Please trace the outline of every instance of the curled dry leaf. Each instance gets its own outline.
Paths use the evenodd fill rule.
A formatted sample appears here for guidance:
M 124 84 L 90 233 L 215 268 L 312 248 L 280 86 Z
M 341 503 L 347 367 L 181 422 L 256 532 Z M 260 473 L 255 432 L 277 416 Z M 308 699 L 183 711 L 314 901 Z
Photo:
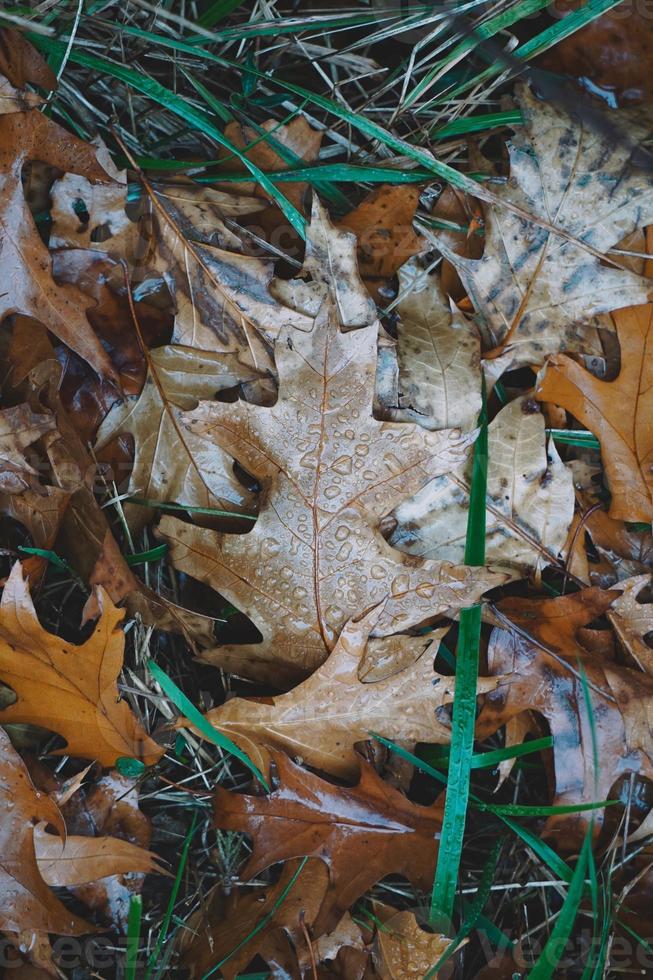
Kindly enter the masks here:
M 224 980 L 233 980 L 242 973 L 256 956 L 262 957 L 272 972 L 277 971 L 279 976 L 297 977 L 301 980 L 311 978 L 310 957 L 301 923 L 310 931 L 320 910 L 328 884 L 328 869 L 320 859 L 309 859 L 302 868 L 299 858 L 285 862 L 277 883 L 250 889 L 235 889 L 226 900 L 219 887 L 210 894 L 203 908 L 190 920 L 181 945 L 184 966 L 189 970 L 191 979 L 203 977 L 217 964 L 229 957 L 219 971 Z M 252 930 L 263 922 L 263 927 L 252 937 Z M 286 898 L 279 900 L 290 885 Z
M 553 443 L 546 444 L 545 422 L 534 401 L 526 395 L 507 404 L 490 424 L 488 432 L 488 504 L 486 518 L 486 558 L 489 565 L 503 569 L 517 577 L 556 561 L 565 543 L 574 512 L 574 495 L 572 475 L 562 462 Z M 389 539 L 392 545 L 410 554 L 427 558 L 434 556 L 456 562 L 463 561 L 469 502 L 470 473 L 468 464 L 430 482 L 411 499 L 399 505 L 393 515 L 397 523 Z
M 542 363 L 546 355 L 560 351 L 601 353 L 590 348 L 588 330 L 595 315 L 647 300 L 652 284 L 630 272 L 603 264 L 593 254 L 528 219 L 528 214 L 559 227 L 592 248 L 602 253 L 653 218 L 653 191 L 647 171 L 630 164 L 631 147 L 601 134 L 595 127 L 587 127 L 551 103 L 538 101 L 525 85 L 517 87 L 517 101 L 526 121 L 509 142 L 511 176 L 505 187 L 496 188 L 495 195 L 523 208 L 524 217 L 498 207 L 488 208 L 485 252 L 480 260 L 464 259 L 444 245 L 445 256 L 454 264 L 481 319 L 495 363 L 488 366 L 492 377 L 517 366 Z M 651 130 L 644 117 L 623 110 L 619 121 L 637 144 L 646 138 Z
M 63 171 L 82 172 L 90 181 L 107 182 L 108 176 L 98 162 L 94 148 L 70 134 L 36 110 L 25 113 L 13 113 L 0 117 L 0 219 L 2 225 L 3 245 L 0 255 L 0 273 L 7 288 L 0 297 L 0 320 L 11 314 L 22 314 L 38 320 L 91 365 L 100 374 L 115 380 L 115 372 L 107 355 L 83 312 L 92 304 L 74 285 L 56 285 L 53 278 L 49 252 L 40 237 L 24 197 L 21 179 L 23 167 L 30 161 L 41 160 Z
M 529 710 L 546 718 L 552 735 L 555 778 L 554 805 L 573 805 L 609 799 L 611 787 L 624 773 L 635 772 L 649 779 L 653 777 L 653 755 L 651 751 L 651 729 L 653 722 L 653 677 L 615 665 L 603 652 L 595 630 L 582 629 L 607 610 L 618 594 L 597 589 L 586 589 L 571 596 L 545 600 L 505 599 L 496 607 L 506 627 L 514 623 L 518 631 L 500 627 L 492 632 L 488 652 L 489 672 L 502 678 L 496 690 L 488 694 L 478 720 L 477 735 L 484 737 L 506 723 L 508 719 Z M 555 834 L 555 846 L 566 850 L 578 847 L 591 816 L 590 812 L 548 818 L 548 829 Z M 601 826 L 603 810 L 593 812 L 596 829 Z M 592 747 L 596 738 L 597 758 Z M 579 669 L 580 658 L 584 675 Z
M 414 425 L 378 421 L 372 416 L 378 324 L 342 334 L 327 302 L 309 334 L 287 327 L 274 347 L 280 383 L 279 399 L 271 409 L 248 404 L 200 403 L 199 408 L 183 417 L 190 431 L 221 446 L 262 484 L 261 513 L 251 532 L 241 535 L 217 534 L 165 517 L 159 526 L 177 568 L 209 584 L 250 617 L 263 635 L 262 643 L 219 648 L 202 658 L 246 676 L 266 677 L 277 685 L 300 678 L 324 661 L 345 622 L 371 606 L 387 599 L 374 634 L 384 637 L 436 615 L 465 606 L 504 579 L 500 574 L 438 561 L 420 562 L 391 549 L 377 530 L 381 517 L 430 478 L 460 464 L 473 437 L 451 429 L 432 433 Z
M 447 631 L 446 627 L 418 640 L 418 650 L 428 647 L 413 664 L 384 680 L 366 683 L 359 680 L 359 670 L 370 632 L 383 612 L 379 607 L 363 618 L 346 624 L 333 651 L 325 663 L 305 681 L 289 693 L 274 697 L 271 704 L 235 698 L 205 715 L 212 725 L 236 741 L 262 769 L 267 759 L 258 751 L 261 743 L 274 746 L 300 758 L 304 763 L 342 778 L 354 778 L 358 772 L 360 759 L 354 749 L 354 743 L 368 739 L 371 731 L 400 742 L 449 742 L 450 729 L 436 721 L 435 709 L 453 700 L 451 679 L 433 673 L 433 660 L 440 640 Z
M 124 755 L 137 757 L 148 764 L 156 762 L 164 752 L 143 731 L 126 702 L 119 699 L 116 681 L 123 663 L 124 636 L 118 625 L 124 614 L 112 605 L 106 594 L 97 596 L 101 614 L 93 636 L 77 648 L 43 629 L 38 620 L 18 562 L 14 567 L 5 587 L 0 606 L 0 679 L 16 693 L 17 700 L 0 713 L 0 722 L 38 724 L 66 738 L 66 748 L 57 751 L 96 760 L 106 766 L 114 764 L 117 758 Z
M 377 930 L 373 947 L 373 959 L 378 973 L 382 980 L 421 980 L 437 962 L 452 942 L 447 936 L 428 932 L 420 927 L 413 912 L 399 910 L 374 902 L 374 912 L 380 923 Z
M 57 933 L 61 935 L 77 935 L 93 931 L 90 925 L 70 913 L 54 895 L 40 874 L 35 854 L 34 824 L 39 821 L 45 821 L 57 829 L 63 838 L 65 834 L 65 826 L 59 809 L 47 795 L 37 792 L 22 761 L 4 731 L 0 727 L 0 804 L 3 814 L 0 833 L 2 856 L 0 864 L 0 929 L 7 932 L 20 933 L 28 930 Z
M 171 345 L 148 352 L 149 372 L 143 391 L 139 396 L 115 405 L 98 430 L 96 450 L 100 451 L 115 437 L 124 434 L 133 435 L 135 446 L 134 463 L 127 492 L 146 499 L 253 514 L 256 507 L 255 497 L 234 475 L 232 458 L 218 446 L 189 432 L 181 423 L 182 410 L 194 407 L 199 399 L 212 399 L 218 391 L 258 377 L 255 371 L 249 371 L 249 380 L 234 355 L 213 353 L 182 346 Z M 123 507 L 132 531 L 140 530 L 152 515 L 151 509 L 126 503 Z
M 646 574 L 620 581 L 617 586 L 624 591 L 613 603 L 610 610 L 610 621 L 623 647 L 639 667 L 647 673 L 653 675 L 653 649 L 645 642 L 645 637 L 653 632 L 653 602 L 638 601 L 638 597 L 643 590 L 651 585 L 651 574 Z
M 389 283 L 396 274 L 399 268 L 413 256 L 426 249 L 427 244 L 423 237 L 415 232 L 413 223 L 419 200 L 420 189 L 413 185 L 382 185 L 374 190 L 352 211 L 338 221 L 338 228 L 349 230 L 356 235 L 358 261 L 360 272 L 372 296 L 380 302 L 384 300 Z
M 653 516 L 653 304 L 622 309 L 614 315 L 621 351 L 621 368 L 618 377 L 612 381 L 599 380 L 570 358 L 561 355 L 551 358 L 537 387 L 537 398 L 562 406 L 595 434 L 601 444 L 603 466 L 611 495 L 610 517 L 626 521 L 650 523 Z
M 253 839 L 253 851 L 243 871 L 244 878 L 249 879 L 279 861 L 307 855 L 321 858 L 329 868 L 329 883 L 323 904 L 314 924 L 316 934 L 335 925 L 343 913 L 370 887 L 386 875 L 401 874 L 417 887 L 428 888 L 434 873 L 442 811 L 438 804 L 426 807 L 416 805 L 382 780 L 368 763 L 361 759 L 360 783 L 353 787 L 336 786 L 297 766 L 283 754 L 274 752 L 272 758 L 278 774 L 278 785 L 268 796 L 239 795 L 219 787 L 214 796 L 214 817 L 217 828 L 247 832 Z

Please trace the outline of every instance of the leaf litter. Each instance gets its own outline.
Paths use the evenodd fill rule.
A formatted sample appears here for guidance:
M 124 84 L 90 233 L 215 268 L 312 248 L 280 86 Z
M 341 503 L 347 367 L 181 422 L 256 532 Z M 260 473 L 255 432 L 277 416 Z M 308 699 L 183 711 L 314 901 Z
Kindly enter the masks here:
M 0 36 L 1 219 L 5 372 L 0 409 L 0 502 L 4 588 L 0 610 L 0 787 L 5 815 L 0 880 L 0 922 L 12 963 L 62 976 L 55 938 L 108 933 L 130 949 L 145 954 L 144 978 L 179 966 L 194 977 L 245 975 L 356 980 L 472 976 L 558 975 L 557 938 L 580 936 L 592 901 L 596 933 L 605 939 L 592 976 L 610 975 L 611 942 L 624 936 L 649 949 L 650 813 L 653 772 L 653 658 L 650 268 L 651 179 L 623 147 L 519 81 L 505 102 L 500 148 L 464 137 L 468 169 L 484 167 L 495 188 L 444 189 L 425 174 L 408 184 L 369 174 L 377 189 L 352 195 L 346 179 L 314 177 L 343 140 L 309 113 L 268 120 L 221 106 L 224 139 L 212 162 L 149 162 L 114 128 L 89 142 L 38 111 L 58 80 L 22 32 L 3 27 Z M 470 654 L 481 664 L 466 707 L 476 709 L 475 746 L 467 751 L 453 702 Z M 486 499 L 474 489 L 479 412 L 489 409 Z M 448 842 L 447 793 L 469 800 L 462 847 Z M 633 142 L 644 147 L 652 129 L 645 107 L 618 111 Z M 458 882 L 452 921 L 436 921 L 436 879 Z M 485 561 L 469 565 L 469 528 L 484 526 Z M 466 648 L 470 610 L 484 621 L 473 651 Z M 143 891 L 149 934 L 133 933 Z M 208 91 L 186 65 L 183 75 L 204 99 Z M 383 169 L 412 176 L 399 156 Z M 275 177 L 259 184 L 247 166 Z

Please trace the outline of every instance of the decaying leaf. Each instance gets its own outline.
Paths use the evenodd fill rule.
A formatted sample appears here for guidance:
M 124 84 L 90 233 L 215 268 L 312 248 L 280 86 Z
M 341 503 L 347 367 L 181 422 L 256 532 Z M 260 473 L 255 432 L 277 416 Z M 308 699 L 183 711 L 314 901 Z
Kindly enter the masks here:
M 104 765 L 112 765 L 120 755 L 134 756 L 148 763 L 156 762 L 164 752 L 140 727 L 126 702 L 118 700 L 117 679 L 123 660 L 124 636 L 118 626 L 123 614 L 113 606 L 106 595 L 98 595 L 101 616 L 92 637 L 77 648 L 43 629 L 38 621 L 20 566 L 16 563 L 5 587 L 0 608 L 0 679 L 16 693 L 18 699 L 0 713 L 0 721 L 5 724 L 10 722 L 38 724 L 64 737 L 68 745 L 59 752 L 97 760 Z
M 299 329 L 310 330 L 314 319 L 324 304 L 326 297 L 330 296 L 337 311 L 338 321 L 345 328 L 365 327 L 377 321 L 376 308 L 360 276 L 356 252 L 357 239 L 348 231 L 339 229 L 332 224 L 326 211 L 318 197 L 314 194 L 311 221 L 307 229 L 306 247 L 303 265 L 298 277 L 288 280 L 278 278 L 273 281 L 270 292 L 285 305 L 305 315 L 307 319 L 305 323 L 295 322 Z
M 328 884 L 328 868 L 318 858 L 307 861 L 302 868 L 300 859 L 286 861 L 276 884 L 266 886 L 236 890 L 226 900 L 219 888 L 211 892 L 203 909 L 189 921 L 182 948 L 184 966 L 190 971 L 191 978 L 200 978 L 228 956 L 220 971 L 225 980 L 235 980 L 257 955 L 263 958 L 271 970 L 303 980 L 310 977 L 310 958 L 301 921 L 309 931 L 320 910 Z M 243 942 L 262 921 L 264 925 L 249 942 Z M 282 902 L 278 901 L 289 886 L 289 890 Z
M 109 178 L 96 159 L 95 149 L 67 132 L 37 110 L 24 113 L 12 113 L 0 117 L 0 220 L 2 227 L 2 249 L 0 253 L 0 271 L 5 287 L 0 298 L 0 319 L 17 312 L 37 319 L 90 364 L 98 373 L 115 380 L 115 372 L 107 355 L 91 327 L 84 312 L 92 303 L 76 288 L 70 285 L 57 285 L 52 277 L 50 255 L 37 230 L 24 198 L 21 177 L 23 167 L 30 161 L 41 160 L 63 171 L 82 172 L 90 181 L 105 182 Z
M 453 699 L 451 679 L 433 673 L 433 659 L 446 627 L 418 640 L 418 650 L 428 647 L 413 664 L 384 680 L 366 683 L 359 680 L 359 670 L 369 635 L 383 610 L 379 607 L 363 618 L 345 625 L 333 651 L 325 663 L 305 681 L 289 693 L 273 698 L 271 704 L 236 698 L 208 712 L 206 718 L 217 728 L 236 741 L 261 768 L 265 768 L 265 757 L 260 757 L 259 744 L 269 744 L 300 758 L 304 763 L 342 778 L 354 778 L 358 772 L 360 759 L 354 749 L 354 743 L 368 739 L 371 731 L 400 742 L 449 742 L 450 729 L 436 721 L 435 709 Z
M 373 948 L 373 958 L 378 973 L 382 980 L 421 980 L 438 961 L 451 943 L 450 938 L 442 934 L 430 933 L 421 928 L 413 912 L 397 910 L 379 903 L 374 903 L 374 913 L 381 923 L 378 927 Z
M 329 886 L 314 926 L 317 933 L 335 924 L 343 913 L 373 884 L 388 874 L 401 874 L 419 888 L 429 888 L 434 872 L 442 810 L 438 803 L 428 807 L 417 806 L 380 778 L 372 766 L 361 759 L 360 783 L 353 787 L 336 786 L 301 768 L 281 753 L 273 753 L 272 758 L 278 774 L 278 786 L 268 796 L 246 796 L 218 788 L 214 800 L 215 825 L 223 829 L 244 831 L 253 837 L 253 851 L 243 871 L 245 879 L 253 877 L 276 862 L 306 855 L 320 857 L 329 867 Z
M 650 779 L 653 775 L 653 757 L 650 734 L 653 721 L 653 678 L 615 664 L 597 648 L 595 630 L 582 629 L 608 609 L 618 593 L 589 588 L 578 593 L 554 599 L 505 599 L 496 606 L 505 627 L 493 630 L 487 654 L 490 674 L 503 677 L 497 689 L 486 696 L 477 731 L 481 738 L 526 709 L 545 716 L 552 734 L 555 775 L 554 805 L 569 805 L 609 800 L 611 787 L 623 773 L 636 772 Z M 578 846 L 590 816 L 587 812 L 550 818 L 548 824 L 556 847 L 565 850 Z M 596 828 L 601 824 L 601 810 L 593 811 Z M 598 754 L 594 757 L 594 738 Z M 508 628 L 514 623 L 518 631 Z
M 378 324 L 342 334 L 327 302 L 309 334 L 290 328 L 281 333 L 274 350 L 281 384 L 277 403 L 270 409 L 249 404 L 200 403 L 198 409 L 183 416 L 190 431 L 220 445 L 262 484 L 260 517 L 250 532 L 243 535 L 217 534 L 165 517 L 159 526 L 177 568 L 209 584 L 250 617 L 263 635 L 262 643 L 218 648 L 203 658 L 246 676 L 266 676 L 276 684 L 297 679 L 323 662 L 346 621 L 372 605 L 387 600 L 374 634 L 384 637 L 446 611 L 459 609 L 502 580 L 501 575 L 439 561 L 419 562 L 388 547 L 377 528 L 382 515 L 432 477 L 461 463 L 472 437 L 453 430 L 429 432 L 416 425 L 380 422 L 372 417 Z
M 27 403 L 14 407 L 0 410 L 0 493 L 19 493 L 26 488 L 38 486 L 38 471 L 25 459 L 25 450 L 41 436 L 55 428 L 54 418 L 48 413 L 35 413 Z
M 613 603 L 610 610 L 610 620 L 621 643 L 637 665 L 648 674 L 653 675 L 653 649 L 645 641 L 645 637 L 653 631 L 653 602 L 638 602 L 638 597 L 645 587 L 651 585 L 651 574 L 646 574 L 623 580 L 617 584 L 624 591 Z
M 20 933 L 26 930 L 57 933 L 63 935 L 77 935 L 93 931 L 90 925 L 70 913 L 52 893 L 40 874 L 35 854 L 34 825 L 37 821 L 45 821 L 57 829 L 61 837 L 65 838 L 65 827 L 60 811 L 48 796 L 36 791 L 25 766 L 13 747 L 4 730 L 0 728 L 0 803 L 3 814 L 0 835 L 2 847 L 2 858 L 0 862 L 0 929 L 7 932 Z
M 553 442 L 546 443 L 545 422 L 535 402 L 526 395 L 507 404 L 490 424 L 488 434 L 488 505 L 486 517 L 486 558 L 490 565 L 520 576 L 556 560 L 565 543 L 574 512 L 574 493 L 571 473 L 561 461 Z M 470 473 L 469 464 L 430 482 L 411 499 L 400 504 L 392 514 L 398 524 L 389 539 L 392 545 L 410 554 L 430 558 L 436 556 L 454 562 L 463 561 L 469 502 Z
M 650 523 L 653 516 L 653 304 L 622 309 L 614 315 L 621 351 L 621 370 L 615 381 L 603 381 L 591 374 L 570 358 L 560 355 L 550 358 L 537 390 L 537 398 L 562 406 L 596 435 L 601 444 L 603 466 L 612 497 L 609 514 L 612 518 L 635 522 L 640 521 Z
M 100 451 L 114 437 L 127 433 L 134 437 L 136 454 L 127 492 L 146 499 L 253 514 L 256 507 L 255 497 L 234 475 L 232 458 L 215 445 L 190 433 L 181 423 L 182 410 L 192 408 L 199 399 L 211 399 L 220 390 L 248 380 L 233 355 L 217 354 L 171 344 L 148 353 L 150 370 L 141 395 L 115 405 L 98 430 L 96 450 Z M 125 514 L 133 531 L 142 528 L 153 512 L 148 508 L 125 504 Z M 250 372 L 250 381 L 257 377 L 256 372 Z
M 357 207 L 338 221 L 338 227 L 352 232 L 356 235 L 358 260 L 360 272 L 372 296 L 382 302 L 388 283 L 404 263 L 427 247 L 425 239 L 416 233 L 413 226 L 416 209 L 419 203 L 419 189 L 413 185 L 382 185 L 370 193 Z
M 629 164 L 630 146 L 618 140 L 612 142 L 595 127 L 586 127 L 550 102 L 539 102 L 525 85 L 517 87 L 517 101 L 526 121 L 509 142 L 511 176 L 505 187 L 498 187 L 494 193 L 523 209 L 524 217 L 499 207 L 488 209 L 485 252 L 480 260 L 464 259 L 444 245 L 445 256 L 454 264 L 480 317 L 492 358 L 499 360 L 488 367 L 493 378 L 512 367 L 542 363 L 546 355 L 563 351 L 591 353 L 588 332 L 595 315 L 646 301 L 651 290 L 650 282 L 627 271 L 602 264 L 593 254 L 528 219 L 528 214 L 561 228 L 578 240 L 602 253 L 653 218 L 653 191 L 647 171 Z M 633 142 L 641 142 L 651 131 L 644 118 L 625 110 L 618 115 Z

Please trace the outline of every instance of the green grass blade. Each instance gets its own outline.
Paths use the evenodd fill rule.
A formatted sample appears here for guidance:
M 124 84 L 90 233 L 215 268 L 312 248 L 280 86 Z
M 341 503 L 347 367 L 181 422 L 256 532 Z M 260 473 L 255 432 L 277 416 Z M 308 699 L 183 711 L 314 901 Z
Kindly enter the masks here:
M 523 125 L 524 119 L 520 110 L 509 110 L 504 112 L 490 113 L 480 116 L 469 116 L 455 120 L 431 132 L 431 138 L 436 140 L 449 138 L 465 134 L 477 132 L 492 128 L 509 126 L 513 127 Z
M 292 889 L 308 860 L 308 857 L 304 857 L 297 869 L 288 883 L 284 888 L 278 898 L 269 912 L 264 915 L 251 932 L 226 956 L 216 964 L 207 972 L 203 976 L 200 980 L 208 980 L 212 976 L 237 952 L 242 948 L 270 922 L 276 912 Z
M 157 561 L 165 557 L 167 553 L 168 547 L 165 543 L 148 550 L 132 554 L 124 555 L 125 562 L 130 566 L 134 566 Z
M 197 23 L 202 27 L 210 30 L 220 21 L 236 10 L 239 7 L 243 5 L 244 0 L 216 0 L 198 19 Z
M 225 511 L 220 509 L 200 507 L 169 502 L 164 502 L 146 498 L 142 498 L 134 496 L 129 496 L 124 498 L 127 502 L 146 507 L 158 509 L 166 511 L 180 511 L 232 518 L 241 518 L 247 520 L 257 521 L 256 515 Z
M 197 827 L 197 818 L 195 813 L 190 828 L 185 838 L 171 893 L 168 902 L 165 915 L 161 925 L 154 949 L 148 960 L 144 980 L 148 980 L 156 967 L 159 954 L 168 934 L 173 913 L 187 861 L 191 843 Z
M 231 142 L 203 111 L 197 109 L 187 101 L 153 79 L 141 74 L 133 69 L 105 57 L 96 55 L 77 49 L 71 49 L 69 60 L 81 65 L 107 74 L 142 93 L 175 114 L 197 130 L 212 138 L 215 142 L 236 156 L 247 168 L 252 176 L 278 205 L 293 228 L 304 238 L 306 222 L 304 217 L 249 158 Z M 64 46 L 61 42 L 46 38 L 40 38 L 42 50 L 57 52 Z
M 127 938 L 124 970 L 125 980 L 136 980 L 136 971 L 138 963 L 138 955 L 140 943 L 141 924 L 142 916 L 142 900 L 140 895 L 132 895 L 130 899 L 128 914 Z
M 495 768 L 499 763 L 507 760 L 546 750 L 553 746 L 553 740 L 550 735 L 542 738 L 523 743 L 519 745 L 504 748 L 480 753 L 473 753 L 471 760 L 471 769 Z M 424 753 L 427 760 L 434 766 L 448 766 L 450 753 L 448 745 L 434 749 L 428 748 Z
M 148 659 L 147 664 L 151 673 L 163 691 L 178 709 L 205 738 L 240 760 L 255 776 L 263 786 L 268 793 L 270 788 L 262 773 L 247 755 L 226 736 L 213 727 L 167 674 L 152 659 Z
M 574 926 L 585 888 L 585 880 L 588 864 L 588 858 L 591 848 L 591 832 L 587 832 L 586 836 L 560 913 L 549 938 L 535 964 L 528 974 L 529 980 L 550 980 L 555 975 L 555 971 Z
M 481 623 L 481 605 L 461 610 L 456 663 L 456 679 L 452 714 L 451 737 L 448 780 L 439 850 L 431 900 L 430 921 L 443 932 L 448 931 L 453 915 L 470 790 L 471 761 L 473 752 Z M 485 560 L 485 544 L 488 450 L 487 411 L 483 393 L 483 406 L 479 420 L 480 432 L 474 447 L 474 452 L 465 551 L 465 564 L 481 567 Z

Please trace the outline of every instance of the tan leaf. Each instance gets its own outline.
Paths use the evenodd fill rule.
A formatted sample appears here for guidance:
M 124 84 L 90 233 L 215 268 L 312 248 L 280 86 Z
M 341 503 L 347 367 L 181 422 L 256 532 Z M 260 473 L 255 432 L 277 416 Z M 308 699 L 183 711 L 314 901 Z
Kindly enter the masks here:
M 504 407 L 489 426 L 488 496 L 486 546 L 487 563 L 519 577 L 556 560 L 565 543 L 574 512 L 574 496 L 572 476 L 560 459 L 552 441 L 546 446 L 545 423 L 533 400 L 523 395 Z M 465 466 L 430 482 L 410 500 L 400 504 L 393 514 L 398 524 L 389 539 L 392 545 L 410 554 L 430 558 L 434 556 L 456 562 L 463 561 L 469 502 L 469 466 Z
M 403 296 L 396 308 L 399 315 L 397 326 L 397 352 L 399 372 L 399 407 L 410 412 L 410 418 L 428 429 L 436 429 L 454 426 L 467 430 L 474 428 L 481 406 L 480 340 L 474 325 L 463 316 L 452 312 L 450 303 L 443 293 L 439 279 L 434 275 L 429 275 L 412 261 L 399 269 L 399 296 Z
M 481 260 L 464 259 L 444 245 L 444 253 L 456 268 L 475 307 L 481 315 L 498 363 L 489 365 L 493 376 L 520 365 L 541 364 L 547 355 L 562 351 L 596 353 L 588 346 L 593 316 L 646 300 L 651 289 L 650 282 L 627 271 L 610 267 L 576 244 L 507 209 L 493 207 L 487 209 L 486 246 Z M 511 175 L 507 185 L 496 188 L 496 196 L 520 207 L 525 213 L 553 224 L 597 251 L 604 252 L 653 218 L 653 192 L 647 172 L 628 163 L 632 147 L 599 134 L 597 127 L 586 127 L 550 102 L 538 100 L 524 84 L 517 87 L 517 101 L 526 123 L 517 129 L 509 144 Z M 620 122 L 638 144 L 649 134 L 650 127 L 640 115 L 627 111 L 619 112 Z
M 377 931 L 373 948 L 373 957 L 377 971 L 382 980 L 421 980 L 438 961 L 451 944 L 451 939 L 445 935 L 428 932 L 421 928 L 413 912 L 401 911 L 374 902 L 374 912 L 382 921 Z
M 119 838 L 105 837 L 68 836 L 64 839 L 45 830 L 45 823 L 40 823 L 34 829 L 35 854 L 40 874 L 48 885 L 69 887 L 85 884 L 108 876 L 135 873 L 164 873 L 153 853 Z
M 537 388 L 537 398 L 561 405 L 596 435 L 601 444 L 603 465 L 611 494 L 610 518 L 650 523 L 653 516 L 653 304 L 619 310 L 614 317 L 621 349 L 621 370 L 615 381 L 601 381 L 570 358 L 560 355 L 550 359 Z
M 0 927 L 3 931 L 19 933 L 28 930 L 57 933 L 63 935 L 79 935 L 92 931 L 92 927 L 69 912 L 52 893 L 40 874 L 35 856 L 34 823 L 40 820 L 53 825 L 63 836 L 65 829 L 60 811 L 47 795 L 37 792 L 22 761 L 12 746 L 6 733 L 0 727 L 0 804 L 3 814 L 0 832 L 2 859 L 0 863 Z
M 653 674 L 653 649 L 645 641 L 645 636 L 653 631 L 653 602 L 638 602 L 638 596 L 652 581 L 649 573 L 620 581 L 617 586 L 624 591 L 613 603 L 610 610 L 610 620 L 624 649 L 629 653 L 640 668 L 649 674 Z
M 36 110 L 25 113 L 12 113 L 0 117 L 0 219 L 3 241 L 0 253 L 0 274 L 6 286 L 0 297 L 0 319 L 16 313 L 34 317 L 83 358 L 99 373 L 111 379 L 115 379 L 115 372 L 107 355 L 83 312 L 93 303 L 72 285 L 57 285 L 52 278 L 50 255 L 37 230 L 24 197 L 21 179 L 22 169 L 28 161 L 41 160 L 63 171 L 81 172 L 92 181 L 106 182 L 108 176 L 97 161 L 94 148 L 73 136 Z
M 451 679 L 433 673 L 433 660 L 440 640 L 448 628 L 437 630 L 427 638 L 419 638 L 418 659 L 408 667 L 384 680 L 368 683 L 361 682 L 358 672 L 370 633 L 383 611 L 379 607 L 363 618 L 346 624 L 334 649 L 325 663 L 305 681 L 289 693 L 274 697 L 271 704 L 236 698 L 208 712 L 206 717 L 212 725 L 239 743 L 250 757 L 265 765 L 258 750 L 260 743 L 273 745 L 308 764 L 342 778 L 354 778 L 358 772 L 360 758 L 354 750 L 354 743 L 368 739 L 371 731 L 401 743 L 431 742 L 446 743 L 450 738 L 450 729 L 436 721 L 435 709 L 454 699 Z
M 264 637 L 262 643 L 217 649 L 203 658 L 246 676 L 266 676 L 277 685 L 299 679 L 324 661 L 345 622 L 374 604 L 387 600 L 374 635 L 386 637 L 440 613 L 461 608 L 501 581 L 501 575 L 439 561 L 418 562 L 390 548 L 377 530 L 381 517 L 430 478 L 461 463 L 472 438 L 453 430 L 430 433 L 416 425 L 380 422 L 372 417 L 378 324 L 342 334 L 327 303 L 310 333 L 285 328 L 274 347 L 281 386 L 277 403 L 270 409 L 249 404 L 203 403 L 184 417 L 190 430 L 222 447 L 262 484 L 262 502 L 259 518 L 249 534 L 217 534 L 165 517 L 159 527 L 177 568 L 211 585 L 252 619 Z
M 96 450 L 100 451 L 113 438 L 126 432 L 135 438 L 135 458 L 128 488 L 129 493 L 146 499 L 253 514 L 256 507 L 255 498 L 234 475 L 232 458 L 215 445 L 190 433 L 181 423 L 182 410 L 192 408 L 200 398 L 212 399 L 218 391 L 247 380 L 245 372 L 234 356 L 170 345 L 148 352 L 150 371 L 141 395 L 115 405 L 98 430 Z M 154 512 L 149 508 L 126 504 L 123 509 L 133 531 L 141 529 Z M 250 370 L 250 381 L 257 378 L 256 372 Z
M 135 756 L 150 764 L 157 761 L 164 752 L 142 729 L 125 701 L 118 700 L 117 678 L 123 663 L 124 636 L 118 625 L 123 615 L 104 594 L 99 601 L 103 611 L 94 633 L 86 642 L 77 648 L 43 629 L 38 621 L 20 566 L 16 563 L 5 587 L 0 608 L 0 679 L 14 690 L 18 700 L 0 713 L 0 722 L 37 724 L 63 736 L 68 745 L 57 754 L 66 753 L 100 761 L 104 765 L 112 765 L 120 755 Z
M 45 433 L 54 429 L 56 424 L 51 414 L 47 413 L 38 414 L 33 411 L 28 404 L 22 404 L 15 407 L 0 410 L 0 492 L 19 493 L 28 487 L 38 487 L 38 471 L 25 459 L 25 450 Z
M 243 831 L 253 837 L 253 851 L 242 873 L 247 880 L 279 861 L 307 855 L 320 857 L 329 867 L 329 887 L 314 926 L 316 935 L 336 925 L 343 913 L 370 887 L 386 875 L 401 874 L 417 887 L 428 888 L 432 882 L 437 854 L 442 812 L 439 803 L 426 807 L 414 804 L 380 778 L 372 766 L 362 760 L 360 782 L 354 787 L 336 786 L 299 767 L 281 753 L 272 753 L 279 783 L 268 796 L 248 796 L 217 788 L 214 799 L 215 825 L 222 829 Z
M 21 90 L 13 86 L 7 79 L 0 76 L 0 114 L 29 110 L 42 104 L 44 100 L 40 96 L 35 93 Z

